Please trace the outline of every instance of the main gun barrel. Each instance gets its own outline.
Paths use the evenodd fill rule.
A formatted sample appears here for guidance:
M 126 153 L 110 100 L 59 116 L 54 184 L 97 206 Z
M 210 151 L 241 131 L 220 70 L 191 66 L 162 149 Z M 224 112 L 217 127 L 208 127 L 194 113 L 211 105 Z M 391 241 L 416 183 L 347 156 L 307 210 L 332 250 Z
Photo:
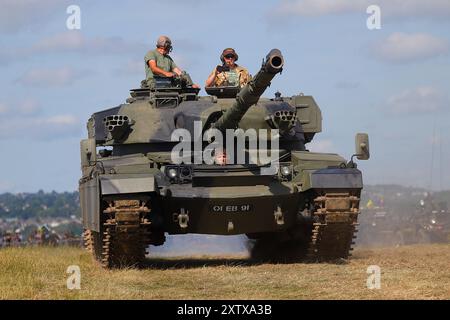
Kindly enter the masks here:
M 250 107 L 258 102 L 259 98 L 270 84 L 270 82 L 277 73 L 281 72 L 284 64 L 284 59 L 279 49 L 272 49 L 263 61 L 262 67 L 250 82 L 240 90 L 232 107 L 225 112 L 214 124 L 214 128 L 223 131 L 227 129 L 233 129 L 237 128 L 240 121 Z

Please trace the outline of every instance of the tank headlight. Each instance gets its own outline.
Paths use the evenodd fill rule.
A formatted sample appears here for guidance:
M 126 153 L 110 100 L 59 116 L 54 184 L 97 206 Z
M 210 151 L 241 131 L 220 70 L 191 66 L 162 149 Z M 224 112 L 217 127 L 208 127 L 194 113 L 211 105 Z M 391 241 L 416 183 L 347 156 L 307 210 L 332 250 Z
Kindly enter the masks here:
M 182 166 L 184 167 L 180 167 L 180 177 L 183 179 L 191 179 L 192 171 L 191 173 L 191 168 L 187 166 Z
M 165 175 L 170 181 L 172 183 L 186 183 L 192 180 L 193 170 L 194 169 L 190 166 L 184 165 L 169 165 L 171 166 L 164 167 L 162 170 Z
M 178 173 L 177 169 L 173 168 L 170 168 L 167 172 L 167 176 L 171 179 L 175 179 L 177 177 Z
M 291 170 L 290 166 L 281 166 L 280 168 L 280 172 L 283 177 L 287 177 L 291 175 Z

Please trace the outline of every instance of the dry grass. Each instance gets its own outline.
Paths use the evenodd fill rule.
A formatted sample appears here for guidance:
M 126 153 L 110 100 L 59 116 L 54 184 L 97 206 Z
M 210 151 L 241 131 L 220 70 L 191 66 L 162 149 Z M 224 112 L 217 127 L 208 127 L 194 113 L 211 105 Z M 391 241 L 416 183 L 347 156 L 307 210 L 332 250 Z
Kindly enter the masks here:
M 0 250 L 0 299 L 450 299 L 450 245 L 428 245 L 395 248 L 357 249 L 351 261 L 341 264 L 255 264 L 242 257 L 212 257 L 164 259 L 150 258 L 147 262 L 147 267 L 141 270 L 132 269 L 111 271 L 102 269 L 83 249 L 69 248 L 9 248 Z M 366 286 L 367 275 L 366 270 L 369 265 L 379 265 L 382 271 L 381 290 L 369 290 Z M 66 270 L 69 265 L 79 265 L 81 269 L 81 290 L 67 290 L 66 285 L 67 276 Z

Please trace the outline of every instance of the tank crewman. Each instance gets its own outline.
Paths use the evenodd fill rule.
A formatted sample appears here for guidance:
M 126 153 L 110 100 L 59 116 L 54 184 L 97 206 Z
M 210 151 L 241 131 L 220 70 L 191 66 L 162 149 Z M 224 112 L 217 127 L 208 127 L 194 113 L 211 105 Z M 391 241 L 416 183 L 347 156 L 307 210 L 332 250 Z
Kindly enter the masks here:
M 144 57 L 145 63 L 146 81 L 149 86 L 152 85 L 154 76 L 171 77 L 181 76 L 183 72 L 175 63 L 169 54 L 172 50 L 172 43 L 169 37 L 165 36 L 161 36 L 157 39 L 156 48 L 157 49 L 149 51 Z M 193 83 L 192 87 L 199 88 L 199 86 Z
M 242 87 L 248 83 L 252 79 L 246 68 L 240 66 L 235 63 L 238 59 L 238 55 L 233 48 L 227 48 L 223 50 L 220 59 L 222 61 L 222 65 L 218 65 L 211 73 L 206 81 L 205 87 L 216 86 L 238 86 Z

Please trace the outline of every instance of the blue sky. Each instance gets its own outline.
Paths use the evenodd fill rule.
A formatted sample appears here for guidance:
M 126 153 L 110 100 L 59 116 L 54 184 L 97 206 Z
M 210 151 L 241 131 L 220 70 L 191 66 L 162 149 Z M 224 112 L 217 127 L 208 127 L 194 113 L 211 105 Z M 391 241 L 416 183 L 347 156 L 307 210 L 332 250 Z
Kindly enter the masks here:
M 0 192 L 31 192 L 39 190 L 73 191 L 77 188 L 79 176 L 79 140 L 86 136 L 85 122 L 93 112 L 123 103 L 128 96 L 128 90 L 139 85 L 144 76 L 143 57 L 147 50 L 153 49 L 158 35 L 165 34 L 172 38 L 174 49 L 172 55 L 178 65 L 190 73 L 194 81 L 202 85 L 214 66 L 218 63 L 221 49 L 232 46 L 239 52 L 239 63 L 255 74 L 263 57 L 273 47 L 279 48 L 285 56 L 284 72 L 274 80 L 265 95 L 270 97 L 278 90 L 287 96 L 301 92 L 314 96 L 321 107 L 324 119 L 323 130 L 310 146 L 311 150 L 337 152 L 348 159 L 354 149 L 354 133 L 369 132 L 372 158 L 360 164 L 366 184 L 398 183 L 406 185 L 450 189 L 450 169 L 445 167 L 450 161 L 450 89 L 450 2 L 446 0 L 423 1 L 415 0 L 368 0 L 228 1 L 185 0 L 113 2 L 109 1 L 21 0 L 0 0 Z M 375 3 L 381 8 L 381 30 L 368 30 L 366 7 Z M 68 30 L 66 9 L 73 3 L 81 8 L 81 30 Z

